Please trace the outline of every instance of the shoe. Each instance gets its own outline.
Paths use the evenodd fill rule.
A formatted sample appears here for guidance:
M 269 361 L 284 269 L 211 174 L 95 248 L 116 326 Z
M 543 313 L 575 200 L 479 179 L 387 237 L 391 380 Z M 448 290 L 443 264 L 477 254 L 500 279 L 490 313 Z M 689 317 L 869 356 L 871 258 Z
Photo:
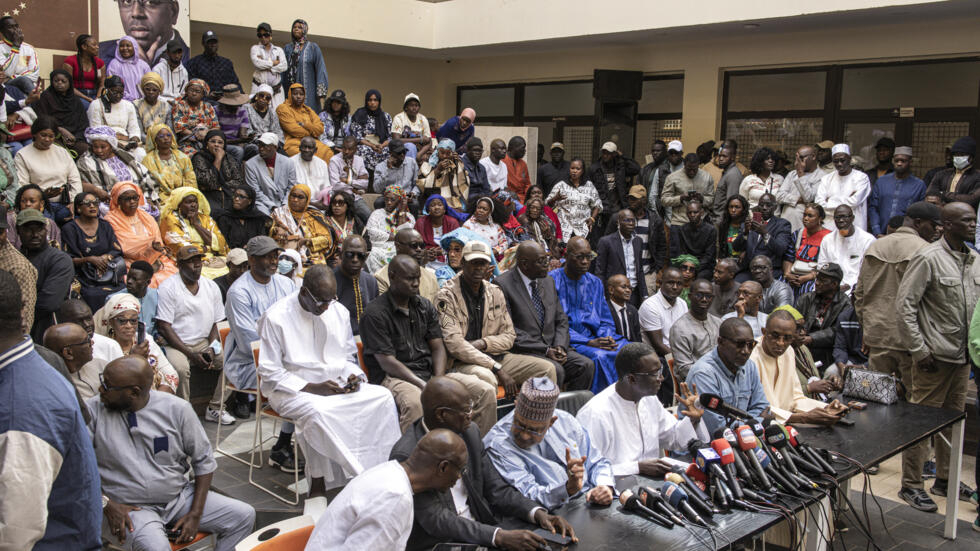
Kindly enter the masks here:
M 980 496 L 977 491 L 975 491 L 971 494 L 969 502 L 976 506 L 980 507 Z M 980 512 L 980 509 L 978 509 L 978 512 Z
M 931 460 L 924 463 L 922 475 L 924 479 L 935 478 L 936 476 L 936 462 Z
M 291 474 L 305 470 L 305 462 L 296 458 L 293 454 L 291 446 L 286 446 L 279 449 L 273 448 L 270 454 L 268 462 L 269 466 L 277 467 L 282 471 Z
M 209 422 L 220 423 L 222 425 L 231 425 L 235 423 L 235 418 L 230 415 L 227 411 L 220 411 L 209 406 L 208 406 L 205 413 L 204 419 Z
M 899 491 L 898 496 L 906 502 L 912 507 L 918 510 L 931 513 L 937 511 L 938 507 L 934 501 L 929 497 L 923 489 L 917 488 L 903 488 Z
M 248 395 L 243 393 L 241 394 L 244 398 L 239 397 L 239 393 L 235 393 L 226 400 L 226 409 L 230 414 L 239 419 L 250 419 L 252 412 L 248 399 Z
M 948 482 L 937 478 L 930 490 L 931 494 L 943 497 L 947 497 L 948 488 L 947 487 Z M 960 501 L 971 502 L 972 495 L 974 494 L 974 490 L 965 484 L 961 482 L 959 486 L 958 498 Z

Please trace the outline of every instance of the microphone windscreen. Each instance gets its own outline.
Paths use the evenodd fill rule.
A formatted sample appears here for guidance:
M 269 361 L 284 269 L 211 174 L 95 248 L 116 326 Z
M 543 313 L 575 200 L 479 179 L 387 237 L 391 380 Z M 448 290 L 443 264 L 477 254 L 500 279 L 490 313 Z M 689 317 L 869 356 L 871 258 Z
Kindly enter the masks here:
M 766 440 L 770 445 L 778 447 L 784 446 L 786 443 L 786 435 L 778 424 L 770 424 L 765 430 L 765 434 Z
M 699 400 L 703 408 L 715 411 L 724 404 L 724 400 L 716 394 L 707 393 L 703 393 L 699 395 Z
M 688 465 L 685 473 L 690 479 L 698 481 L 707 484 L 708 482 L 708 476 L 695 464 L 693 463 Z M 678 476 L 679 481 L 674 481 L 680 483 L 683 479 Z
M 688 499 L 686 492 L 680 486 L 670 482 L 665 482 L 664 487 L 663 485 L 664 496 L 671 505 L 676 507 L 683 501 Z
M 755 435 L 750 426 L 744 425 L 737 428 L 737 440 L 740 448 L 744 451 L 752 449 L 756 447 L 756 440 Z
M 619 497 L 620 503 L 625 506 L 630 499 L 633 495 L 632 491 L 627 489 L 622 492 Z
M 680 484 L 683 483 L 683 478 L 679 475 L 675 473 L 669 473 L 665 475 L 665 480 L 672 482 L 676 484 Z
M 720 460 L 723 465 L 732 464 L 735 462 L 734 452 L 728 442 L 723 438 L 717 438 L 711 442 L 711 446 L 720 458 Z
M 760 448 L 755 449 L 756 456 L 761 466 L 765 469 L 771 462 L 769 455 L 765 451 Z
M 785 427 L 787 431 L 789 442 L 795 447 L 799 445 L 798 432 L 794 427 L 787 425 Z

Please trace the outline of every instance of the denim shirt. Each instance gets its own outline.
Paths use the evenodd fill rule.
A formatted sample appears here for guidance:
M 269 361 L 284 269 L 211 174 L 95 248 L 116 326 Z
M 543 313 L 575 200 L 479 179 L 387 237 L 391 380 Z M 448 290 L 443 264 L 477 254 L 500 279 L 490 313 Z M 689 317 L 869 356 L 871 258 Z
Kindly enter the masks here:
M 725 403 L 740 409 L 761 420 L 760 415 L 770 405 L 765 395 L 755 363 L 750 359 L 733 375 L 721 360 L 716 347 L 696 362 L 687 376 L 687 384 L 695 384 L 699 393 L 711 393 L 720 396 Z M 706 410 L 701 421 L 706 424 L 708 432 L 713 434 L 716 429 L 725 425 L 723 416 Z

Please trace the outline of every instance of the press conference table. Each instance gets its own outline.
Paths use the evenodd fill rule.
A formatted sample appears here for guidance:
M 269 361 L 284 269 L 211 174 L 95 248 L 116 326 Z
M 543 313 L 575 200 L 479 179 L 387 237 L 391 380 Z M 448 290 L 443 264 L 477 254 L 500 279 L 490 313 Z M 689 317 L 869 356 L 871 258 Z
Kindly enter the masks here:
M 876 464 L 949 427 L 953 427 L 949 488 L 959 488 L 965 413 L 921 406 L 901 402 L 890 406 L 869 404 L 867 410 L 851 412 L 848 417 L 856 422 L 854 426 L 816 427 L 797 426 L 803 441 L 812 446 L 843 454 L 865 465 Z M 639 516 L 623 511 L 618 502 L 608 507 L 589 506 L 583 498 L 578 498 L 555 511 L 572 523 L 580 542 L 569 549 L 605 550 L 654 549 L 661 551 L 701 549 L 707 546 L 701 544 L 683 527 L 666 529 Z M 712 518 L 716 525 L 716 549 L 727 547 L 729 543 L 759 534 L 784 521 L 781 516 L 736 510 L 729 514 L 717 514 Z M 784 504 L 797 511 L 809 506 L 807 525 L 807 550 L 825 549 L 826 543 L 818 532 L 826 533 L 826 520 L 813 505 L 829 508 L 826 497 L 814 497 L 806 500 L 795 499 Z M 948 500 L 944 537 L 955 540 L 958 500 Z M 634 489 L 641 484 L 658 489 L 664 481 L 637 477 L 623 477 L 617 483 L 618 489 Z M 834 463 L 839 483 L 846 488 L 847 481 L 861 471 L 855 467 L 848 467 L 839 461 Z M 714 547 L 705 529 L 693 528 L 709 545 Z M 528 526 L 509 519 L 504 525 L 511 528 Z

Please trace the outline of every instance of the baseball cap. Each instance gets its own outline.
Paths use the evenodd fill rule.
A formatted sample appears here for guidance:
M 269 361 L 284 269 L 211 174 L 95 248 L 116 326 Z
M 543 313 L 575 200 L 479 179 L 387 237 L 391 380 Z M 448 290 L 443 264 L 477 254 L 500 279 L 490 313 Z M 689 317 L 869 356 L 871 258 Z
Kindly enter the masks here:
M 36 209 L 28 208 L 30 209 L 24 209 L 19 212 L 16 218 L 16 224 L 18 227 L 28 223 L 36 222 L 46 224 L 46 219 L 40 211 Z
M 467 261 L 481 259 L 492 262 L 492 251 L 489 245 L 482 241 L 474 240 L 466 244 L 463 248 L 462 253 L 463 259 Z
M 246 244 L 245 251 L 248 256 L 263 256 L 273 251 L 281 251 L 282 249 L 276 241 L 268 236 L 260 235 L 251 238 Z
M 402 141 L 397 139 L 392 139 L 389 143 L 389 154 L 400 154 L 406 151 L 406 147 Z
M 248 261 L 248 256 L 245 250 L 241 248 L 235 248 L 230 250 L 226 256 L 228 263 L 235 265 L 240 265 Z
M 674 151 L 683 152 L 683 147 L 682 142 L 678 140 L 673 140 L 668 143 L 668 151 Z
M 177 51 L 184 51 L 184 45 L 181 40 L 175 38 L 167 42 L 166 48 L 166 52 L 171 53 Z
M 212 40 L 218 41 L 218 35 L 211 30 L 209 30 L 202 34 L 202 44 L 205 44 Z
M 188 245 L 180 248 L 177 252 L 177 260 L 181 261 L 186 260 L 200 256 L 204 256 L 204 252 L 200 248 L 195 245 Z
M 267 132 L 260 135 L 256 140 L 267 145 L 279 145 L 279 138 L 275 133 Z
M 335 100 L 342 101 L 346 101 L 346 97 L 345 92 L 341 89 L 335 89 L 330 95 L 328 99 L 331 101 Z M 407 103 L 407 98 L 406 101 Z
M 834 142 L 831 140 L 824 140 L 815 144 L 818 148 L 825 149 L 830 149 L 834 146 Z
M 831 262 L 820 264 L 817 268 L 817 273 L 831 277 L 839 281 L 843 279 L 843 272 L 841 268 L 838 264 Z
M 551 150 L 558 149 L 565 151 L 565 148 L 562 142 L 555 142 L 553 143 L 552 143 L 550 148 Z
M 403 106 L 407 104 L 410 100 L 414 100 L 420 104 L 418 105 L 422 105 L 418 95 L 412 92 L 409 92 L 405 97 L 403 102 Z
M 641 185 L 634 185 L 629 189 L 628 196 L 639 198 L 646 198 L 647 194 L 647 191 L 645 187 Z
M 911 204 L 904 215 L 912 219 L 924 219 L 929 220 L 937 224 L 941 224 L 941 211 L 940 207 L 932 203 L 924 201 L 920 201 Z
M 601 147 L 601 150 L 610 152 L 615 153 L 618 149 L 615 143 L 610 141 L 606 141 Z

